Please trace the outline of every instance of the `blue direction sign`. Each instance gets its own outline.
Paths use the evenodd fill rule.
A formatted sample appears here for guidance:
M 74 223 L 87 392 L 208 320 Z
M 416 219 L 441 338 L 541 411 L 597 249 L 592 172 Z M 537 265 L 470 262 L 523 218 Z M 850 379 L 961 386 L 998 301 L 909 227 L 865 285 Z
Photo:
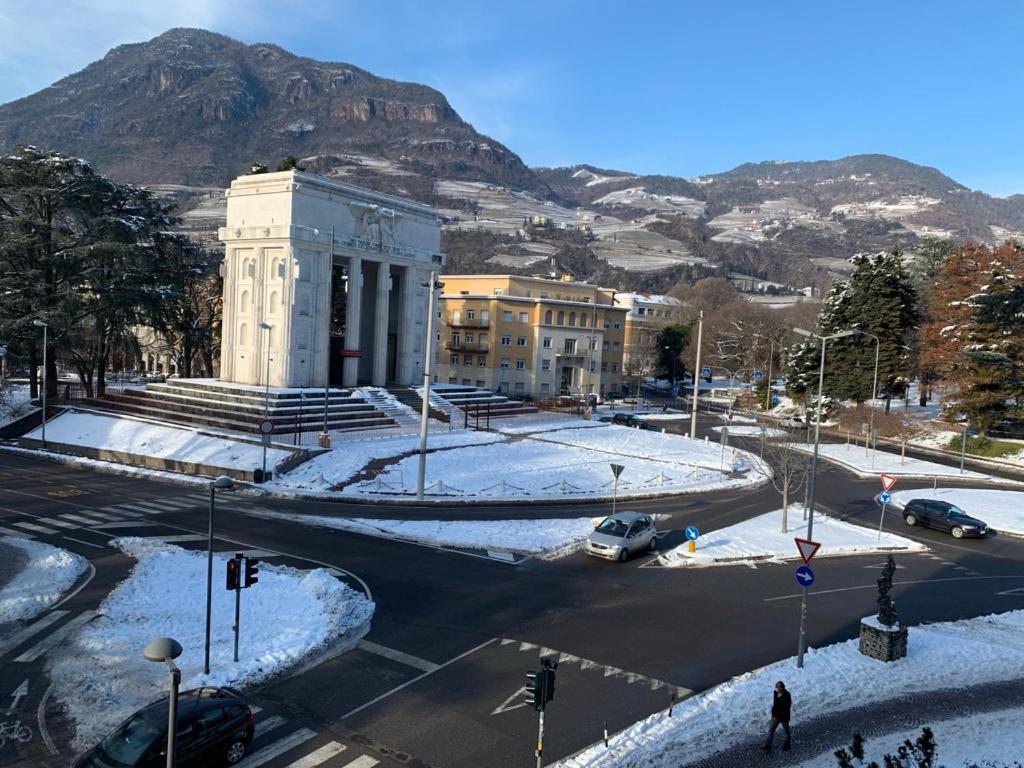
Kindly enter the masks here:
M 797 568 L 795 575 L 796 579 L 801 586 L 808 587 L 812 585 L 815 579 L 814 573 L 811 568 L 805 565 L 802 565 Z
M 888 491 L 884 491 L 879 495 L 879 499 L 882 504 L 889 504 L 891 500 L 891 495 Z
M 965 433 L 967 437 L 973 437 L 977 435 L 977 434 L 976 430 L 970 428 L 965 430 Z
M 707 378 L 711 377 L 712 372 L 710 367 L 703 367 L 701 371 L 702 377 Z
M 685 530 L 685 536 L 687 540 L 693 541 L 697 540 L 699 536 L 699 532 L 696 526 L 690 525 Z
M 754 373 L 754 377 L 755 381 L 759 381 L 758 382 L 762 380 L 764 375 L 763 371 L 759 370 L 755 370 Z

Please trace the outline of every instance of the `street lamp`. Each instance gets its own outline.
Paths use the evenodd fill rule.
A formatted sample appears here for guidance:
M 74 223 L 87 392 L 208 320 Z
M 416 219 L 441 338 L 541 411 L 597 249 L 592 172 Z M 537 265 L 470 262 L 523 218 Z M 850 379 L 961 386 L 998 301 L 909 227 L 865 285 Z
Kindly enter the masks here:
M 178 697 L 178 693 L 181 677 L 180 671 L 173 662 L 182 652 L 182 647 L 176 640 L 166 637 L 151 640 L 144 649 L 143 654 L 147 660 L 155 662 L 166 662 L 169 671 L 170 685 L 167 745 L 166 750 L 166 768 L 174 768 L 175 764 L 176 732 L 176 724 Z
M 41 428 L 42 448 L 46 450 L 46 423 L 47 419 L 46 404 L 48 383 L 47 370 L 48 325 L 47 323 L 39 319 L 33 319 L 34 326 L 43 328 L 43 384 L 41 400 L 42 410 L 42 423 Z
M 213 556 L 213 541 L 215 498 L 216 490 L 231 490 L 235 486 L 230 477 L 222 475 L 209 483 L 210 491 L 208 525 L 208 560 L 206 598 L 205 652 L 204 659 L 204 674 L 208 675 L 210 671 L 210 645 L 212 590 Z
M 699 376 L 701 369 L 700 359 L 701 355 L 702 334 L 703 322 L 703 311 L 701 310 L 698 317 L 698 335 L 696 357 L 695 365 L 692 377 L 693 385 L 693 396 L 691 412 L 690 439 L 696 439 L 697 402 L 699 390 Z
M 808 525 L 806 538 L 813 541 L 813 518 L 815 499 L 816 481 L 816 467 L 819 453 L 820 429 L 822 418 L 822 405 L 826 342 L 853 335 L 856 331 L 850 330 L 841 331 L 828 335 L 819 335 L 798 327 L 793 329 L 798 334 L 806 337 L 819 339 L 821 343 L 821 350 L 818 385 L 814 443 L 808 488 L 808 496 L 807 513 Z M 805 631 L 807 608 L 807 591 L 808 587 L 804 584 L 801 608 L 801 615 L 798 648 L 798 657 L 797 664 L 798 668 L 803 668 L 803 660 L 806 643 Z
M 269 419 L 269 397 L 270 375 L 270 346 L 272 325 L 264 321 L 259 323 L 259 328 L 266 331 L 266 372 L 265 381 L 264 420 Z M 267 465 L 267 437 L 265 434 L 262 439 L 263 444 L 262 459 L 262 481 L 266 483 Z
M 416 495 L 419 500 L 424 499 L 424 490 L 426 466 L 426 453 L 428 428 L 430 387 L 434 354 L 434 324 L 436 292 L 445 286 L 437 280 L 437 271 L 430 271 L 428 282 L 424 287 L 428 288 L 427 316 L 425 326 L 423 380 L 422 402 L 420 426 L 417 483 Z M 454 419 L 454 411 L 450 418 Z

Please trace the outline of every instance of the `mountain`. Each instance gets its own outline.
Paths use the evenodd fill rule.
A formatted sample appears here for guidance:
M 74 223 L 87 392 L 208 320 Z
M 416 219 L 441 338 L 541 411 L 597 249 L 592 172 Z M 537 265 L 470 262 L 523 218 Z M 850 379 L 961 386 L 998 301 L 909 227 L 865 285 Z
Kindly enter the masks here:
M 588 166 L 529 169 L 516 154 L 463 121 L 440 92 L 426 86 L 381 78 L 350 64 L 321 62 L 296 56 L 271 43 L 247 45 L 222 35 L 195 29 L 173 29 L 149 41 L 116 47 L 100 60 L 31 96 L 0 106 L 0 151 L 26 142 L 82 156 L 113 178 L 147 185 L 177 203 L 185 228 L 215 244 L 215 228 L 224 218 L 223 187 L 258 160 L 272 167 L 285 155 L 295 155 L 308 170 L 430 203 L 446 217 L 443 247 L 450 254 L 449 271 L 532 272 L 551 269 L 550 261 L 582 278 L 631 289 L 665 291 L 678 282 L 709 274 L 737 273 L 796 287 L 811 285 L 821 289 L 849 268 L 848 258 L 858 252 L 899 247 L 910 251 L 924 237 L 998 241 L 1024 233 L 1024 194 L 1000 199 L 968 189 L 935 169 L 885 155 L 857 155 L 836 160 L 746 163 L 728 171 L 689 179 Z

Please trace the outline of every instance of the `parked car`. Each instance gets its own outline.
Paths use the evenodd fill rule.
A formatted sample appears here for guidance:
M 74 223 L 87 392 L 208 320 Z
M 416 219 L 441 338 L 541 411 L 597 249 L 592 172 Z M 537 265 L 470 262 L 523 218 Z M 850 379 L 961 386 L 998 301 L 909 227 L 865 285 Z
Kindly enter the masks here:
M 802 417 L 795 415 L 782 417 L 779 422 L 782 427 L 792 429 L 800 429 L 806 427 Z
M 245 699 L 236 689 L 208 687 L 181 692 L 178 699 L 176 765 L 198 767 L 236 765 L 244 758 L 254 737 L 254 717 Z M 75 768 L 158 768 L 166 764 L 167 727 L 169 702 L 165 699 L 151 704 L 135 713 L 104 738 L 102 742 L 72 763 Z
M 933 499 L 915 499 L 908 502 L 903 509 L 904 520 L 909 526 L 921 525 L 948 532 L 956 538 L 985 536 L 988 532 L 988 525 L 982 521 L 972 517 L 956 506 L 947 502 Z
M 631 413 L 620 412 L 615 414 L 611 419 L 612 423 L 633 428 L 637 428 L 647 430 L 653 429 L 650 424 Z
M 598 557 L 625 562 L 632 553 L 655 550 L 657 532 L 653 519 L 648 515 L 631 511 L 622 511 L 605 518 L 598 524 L 587 540 L 584 548 L 586 553 Z

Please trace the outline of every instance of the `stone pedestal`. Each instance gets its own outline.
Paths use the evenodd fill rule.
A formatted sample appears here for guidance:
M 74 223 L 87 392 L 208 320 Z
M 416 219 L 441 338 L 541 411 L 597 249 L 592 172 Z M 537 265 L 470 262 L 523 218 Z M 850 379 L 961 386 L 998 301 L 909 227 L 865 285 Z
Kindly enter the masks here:
M 862 619 L 860 626 L 860 632 L 859 651 L 865 655 L 886 662 L 893 661 L 907 656 L 908 628 L 899 625 L 891 627 L 881 624 L 875 615 Z

